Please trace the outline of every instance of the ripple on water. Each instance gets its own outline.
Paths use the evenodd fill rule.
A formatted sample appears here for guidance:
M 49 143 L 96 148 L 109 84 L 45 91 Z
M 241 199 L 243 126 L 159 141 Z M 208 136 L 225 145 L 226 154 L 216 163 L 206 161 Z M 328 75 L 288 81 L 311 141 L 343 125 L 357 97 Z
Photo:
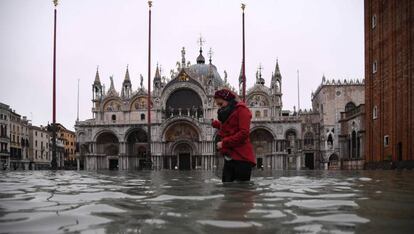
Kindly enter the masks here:
M 147 199 L 147 201 L 161 202 L 165 201 L 178 200 L 184 200 L 199 201 L 211 199 L 214 199 L 224 197 L 224 195 L 220 194 L 219 195 L 201 196 L 184 196 L 166 195 L 161 195 L 157 197 L 153 198 Z
M 262 227 L 262 224 L 261 224 L 257 222 L 250 222 L 236 221 L 218 220 L 198 220 L 197 222 L 200 224 L 204 225 L 208 225 L 217 227 L 222 228 L 241 228 L 258 227 Z
M 348 200 L 337 200 L 317 199 L 309 199 L 307 200 L 293 200 L 285 203 L 285 205 L 289 207 L 294 206 L 302 208 L 311 209 L 321 209 L 333 207 L 353 207 L 355 208 L 359 206 L 354 201 Z

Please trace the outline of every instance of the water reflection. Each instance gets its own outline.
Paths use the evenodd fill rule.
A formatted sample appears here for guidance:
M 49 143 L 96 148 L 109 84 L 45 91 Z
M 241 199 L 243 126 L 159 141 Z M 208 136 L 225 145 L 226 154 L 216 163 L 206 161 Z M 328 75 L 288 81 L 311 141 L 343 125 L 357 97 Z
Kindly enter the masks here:
M 61 171 L 57 172 L 38 171 L 0 172 L 0 233 L 62 233 L 67 232 L 98 233 L 260 233 L 410 233 L 413 229 L 412 220 L 414 216 L 414 173 L 410 171 L 372 171 L 350 172 L 302 171 L 280 171 L 268 172 L 256 171 L 252 183 L 236 184 L 222 184 L 220 179 L 211 172 L 193 171 L 186 172 L 172 171 L 151 171 L 129 172 L 106 171 L 102 172 L 81 172 Z

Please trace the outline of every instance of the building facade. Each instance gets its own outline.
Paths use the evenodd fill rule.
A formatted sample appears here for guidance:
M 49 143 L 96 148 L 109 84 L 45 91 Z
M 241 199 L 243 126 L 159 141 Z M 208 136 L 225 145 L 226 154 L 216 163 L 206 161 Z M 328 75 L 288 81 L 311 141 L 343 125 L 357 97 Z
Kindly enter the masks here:
M 76 167 L 76 137 L 75 132 L 71 131 L 66 128 L 61 124 L 57 123 L 56 125 L 57 129 L 57 140 L 59 140 L 62 142 L 64 149 L 64 157 L 65 165 L 69 166 Z M 52 136 L 52 134 L 50 131 L 50 136 Z
M 10 167 L 10 126 L 10 108 L 7 104 L 0 103 L 0 168 L 2 169 L 6 169 Z
M 336 80 L 326 80 L 325 76 L 323 76 L 321 85 L 317 89 L 312 95 L 312 103 L 313 109 L 319 113 L 319 120 L 320 134 L 319 149 L 320 151 L 319 168 L 332 169 L 340 169 L 342 158 L 340 151 L 339 137 L 341 133 L 341 127 L 340 122 L 341 116 L 341 112 L 348 111 L 364 103 L 365 92 L 364 81 L 355 80 Z
M 34 170 L 45 169 L 49 169 L 51 164 L 51 156 L 50 147 L 51 137 L 48 131 L 47 132 L 47 127 L 41 126 L 40 127 L 31 125 L 30 128 L 30 141 L 31 143 L 29 149 L 30 169 Z
M 29 145 L 30 147 L 29 140 L 29 122 L 25 116 L 22 117 L 13 110 L 11 110 L 9 118 L 10 119 L 9 123 L 10 131 L 10 169 L 16 170 L 19 169 L 29 169 Z
M 409 0 L 393 1 L 365 0 L 365 66 L 366 88 L 365 97 L 366 103 L 365 107 L 366 115 L 366 159 L 368 168 L 374 168 L 378 167 L 387 168 L 393 167 L 408 168 L 414 168 L 414 83 L 413 79 L 414 63 L 413 57 L 414 31 L 414 2 Z
M 216 131 L 211 126 L 211 119 L 216 118 L 217 108 L 214 103 L 213 96 L 215 91 L 220 88 L 225 87 L 235 90 L 227 84 L 227 75 L 224 71 L 224 81 L 210 58 L 207 64 L 201 49 L 194 65 L 185 59 L 185 51 L 183 47 L 181 61 L 177 63 L 177 70 L 172 70 L 170 79 L 161 76 L 158 65 L 152 82 L 151 111 L 151 159 L 155 169 L 215 169 L 221 159 L 217 160 L 215 147 Z M 93 100 L 93 118 L 83 121 L 78 121 L 75 126 L 80 157 L 85 159 L 85 169 L 91 170 L 102 169 L 118 169 L 122 170 L 139 168 L 146 156 L 148 143 L 147 126 L 147 91 L 144 87 L 142 75 L 140 87 L 136 90 L 132 90 L 132 82 L 127 68 L 120 92 L 116 91 L 112 76 L 110 86 L 107 92 L 100 80 L 100 72 L 96 71 L 95 80 L 92 86 Z M 266 86 L 260 71 L 257 72 L 255 85 L 247 90 L 246 102 L 253 114 L 250 138 L 256 154 L 258 166 L 271 169 L 299 169 L 305 166 L 305 160 L 302 150 L 303 124 L 300 115 L 283 114 L 282 105 L 282 77 L 277 62 L 271 79 L 270 86 Z M 309 131 L 318 131 L 312 124 Z M 319 132 L 311 136 L 317 137 Z M 319 142 L 315 137 L 314 143 Z M 312 147 L 310 152 L 314 152 Z
M 344 112 L 341 112 L 341 119 L 339 120 L 340 126 L 341 131 L 339 137 L 340 157 L 342 160 L 341 165 L 341 169 L 364 169 L 365 159 L 365 148 L 364 144 L 365 140 L 365 106 L 366 105 L 362 104 L 356 107 L 346 109 Z

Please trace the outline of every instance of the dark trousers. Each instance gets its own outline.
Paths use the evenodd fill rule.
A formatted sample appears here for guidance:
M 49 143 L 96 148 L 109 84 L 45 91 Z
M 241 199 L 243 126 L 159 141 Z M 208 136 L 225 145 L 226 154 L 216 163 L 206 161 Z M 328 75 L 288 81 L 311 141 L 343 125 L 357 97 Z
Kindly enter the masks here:
M 252 168 L 252 164 L 248 162 L 244 161 L 232 160 L 228 161 L 226 159 L 224 165 L 223 169 L 222 182 L 244 181 L 250 181 L 251 174 Z

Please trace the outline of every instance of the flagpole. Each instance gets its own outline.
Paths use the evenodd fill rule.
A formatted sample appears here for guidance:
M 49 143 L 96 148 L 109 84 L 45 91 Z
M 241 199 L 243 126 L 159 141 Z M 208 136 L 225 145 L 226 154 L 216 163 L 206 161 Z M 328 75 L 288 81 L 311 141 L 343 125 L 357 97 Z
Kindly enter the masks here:
M 146 166 L 145 164 L 146 169 L 151 169 L 152 165 L 151 160 L 151 14 L 152 0 L 148 1 L 149 11 L 149 25 L 148 46 L 148 91 L 147 106 L 148 110 L 147 114 L 148 118 L 148 131 L 147 129 L 148 135 L 148 140 Z
M 56 148 L 56 36 L 57 16 L 57 10 L 58 0 L 53 0 L 54 6 L 55 6 L 54 11 L 54 27 L 53 56 L 53 112 L 52 133 L 52 159 L 51 164 L 52 170 L 56 170 L 57 169 Z
M 243 86 L 243 100 L 245 103 L 246 95 L 246 83 L 245 66 L 245 14 L 244 12 L 245 8 L 245 4 L 242 3 L 241 7 L 242 9 L 242 58 L 242 68 Z

